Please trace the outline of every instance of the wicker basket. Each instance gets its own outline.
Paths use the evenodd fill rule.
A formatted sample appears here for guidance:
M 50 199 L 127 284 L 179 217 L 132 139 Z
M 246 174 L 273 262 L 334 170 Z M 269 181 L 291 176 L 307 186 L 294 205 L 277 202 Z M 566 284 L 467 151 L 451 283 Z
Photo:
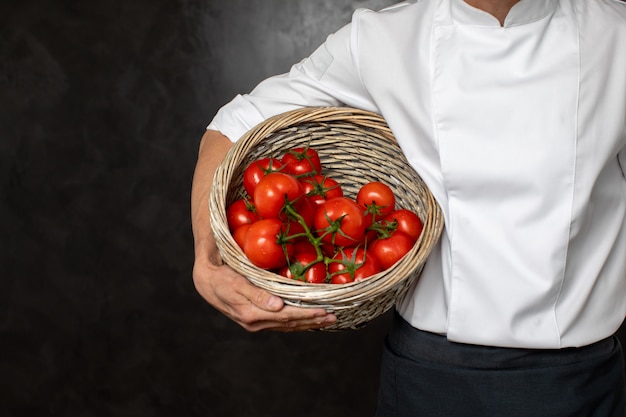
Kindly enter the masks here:
M 338 321 L 324 330 L 356 329 L 389 310 L 418 277 L 429 254 L 439 238 L 443 227 L 443 219 L 440 208 L 423 182 L 407 162 L 384 119 L 377 114 L 350 108 L 317 107 L 300 109 L 275 116 L 261 123 L 251 130 L 233 146 L 216 172 L 209 202 L 211 225 L 223 260 L 236 271 L 258 286 L 284 299 L 286 304 L 307 307 L 321 307 L 336 314 Z M 345 195 L 354 198 L 360 186 L 369 181 L 378 180 L 389 184 L 396 194 L 397 206 L 415 211 L 423 221 L 424 227 L 421 237 L 410 252 L 390 268 L 363 281 L 346 284 L 310 284 L 286 278 L 254 266 L 245 256 L 229 232 L 226 217 L 226 208 L 241 194 L 243 170 L 253 160 L 269 156 L 278 157 L 290 148 L 308 144 L 319 152 L 324 173 L 341 183 Z

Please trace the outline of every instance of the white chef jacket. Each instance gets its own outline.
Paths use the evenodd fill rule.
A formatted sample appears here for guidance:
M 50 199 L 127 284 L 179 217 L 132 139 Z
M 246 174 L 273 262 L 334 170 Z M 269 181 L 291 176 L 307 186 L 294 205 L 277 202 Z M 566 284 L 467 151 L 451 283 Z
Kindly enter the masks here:
M 320 48 L 285 74 L 265 80 L 249 94 L 238 96 L 218 112 L 208 128 L 218 130 L 234 140 L 267 117 L 303 106 L 351 106 L 377 112 L 387 121 L 412 166 L 420 174 L 443 209 L 446 226 L 440 242 L 429 259 L 417 284 L 397 307 L 401 315 L 416 328 L 445 335 L 452 341 L 491 346 L 539 348 L 559 348 L 585 345 L 613 334 L 626 316 L 626 5 L 617 0 L 522 0 L 512 8 L 502 27 L 494 17 L 459 0 L 419 0 L 403 2 L 381 11 L 356 10 L 351 23 L 329 37 Z

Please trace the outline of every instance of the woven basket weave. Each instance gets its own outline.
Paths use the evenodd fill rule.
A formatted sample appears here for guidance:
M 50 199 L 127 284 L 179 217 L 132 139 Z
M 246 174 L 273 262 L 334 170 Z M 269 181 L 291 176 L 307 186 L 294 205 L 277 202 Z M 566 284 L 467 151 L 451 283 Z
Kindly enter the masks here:
M 252 129 L 234 145 L 216 171 L 209 201 L 211 224 L 222 259 L 232 268 L 258 286 L 284 299 L 286 304 L 307 307 L 321 307 L 336 314 L 338 321 L 324 330 L 357 329 L 389 310 L 419 276 L 427 258 L 440 236 L 443 226 L 443 217 L 439 206 L 423 182 L 406 160 L 395 139 L 383 118 L 377 114 L 351 108 L 315 107 L 287 112 L 268 119 Z M 424 225 L 422 235 L 408 254 L 390 268 L 363 281 L 346 284 L 311 284 L 289 279 L 254 266 L 245 256 L 229 231 L 226 218 L 226 209 L 243 191 L 243 171 L 251 161 L 264 157 L 279 157 L 288 149 L 309 144 L 319 152 L 324 173 L 340 183 L 346 196 L 354 198 L 362 184 L 371 181 L 381 181 L 393 188 L 397 201 L 397 207 L 416 211 Z

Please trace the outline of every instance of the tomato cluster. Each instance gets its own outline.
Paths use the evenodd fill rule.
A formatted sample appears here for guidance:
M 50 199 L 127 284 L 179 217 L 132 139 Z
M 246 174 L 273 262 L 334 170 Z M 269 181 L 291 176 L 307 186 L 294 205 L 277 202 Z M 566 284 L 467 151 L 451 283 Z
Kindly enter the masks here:
M 355 198 L 346 197 L 340 183 L 322 172 L 322 166 L 318 152 L 307 145 L 291 149 L 278 158 L 261 158 L 250 163 L 243 173 L 243 186 L 245 193 L 228 207 L 227 216 L 228 226 L 235 240 L 252 263 L 261 268 L 273 271 L 286 277 L 311 283 L 331 283 L 340 284 L 361 280 L 389 268 L 411 250 L 422 232 L 422 222 L 416 213 L 407 209 L 397 208 L 395 195 L 389 186 L 379 181 L 371 181 L 361 186 Z

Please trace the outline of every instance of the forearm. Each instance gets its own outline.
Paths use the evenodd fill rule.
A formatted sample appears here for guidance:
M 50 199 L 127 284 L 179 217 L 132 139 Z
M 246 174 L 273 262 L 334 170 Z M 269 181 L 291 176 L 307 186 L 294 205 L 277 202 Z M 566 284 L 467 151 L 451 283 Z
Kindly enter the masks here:
M 214 265 L 219 264 L 219 256 L 211 230 L 209 217 L 208 200 L 214 173 L 227 152 L 233 144 L 227 137 L 216 131 L 207 130 L 200 143 L 197 162 L 192 183 L 191 200 L 191 217 L 196 259 L 207 258 Z

